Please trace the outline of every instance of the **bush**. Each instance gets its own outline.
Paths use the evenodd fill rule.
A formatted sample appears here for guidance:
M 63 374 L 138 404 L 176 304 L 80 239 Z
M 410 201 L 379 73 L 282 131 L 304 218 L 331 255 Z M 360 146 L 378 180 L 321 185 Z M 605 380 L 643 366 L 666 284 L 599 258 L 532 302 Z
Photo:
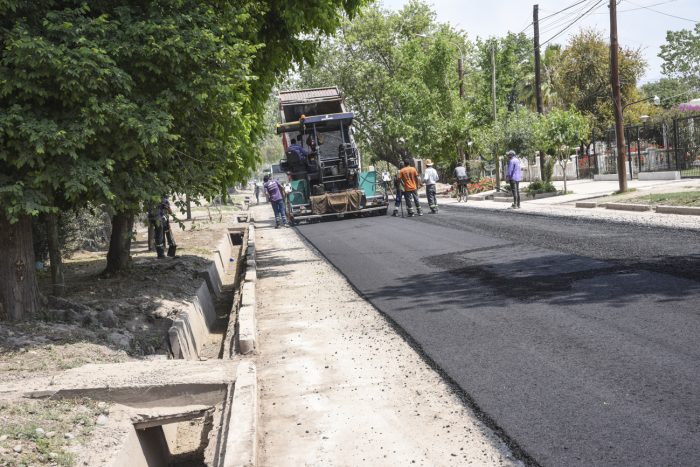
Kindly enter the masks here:
M 527 191 L 528 195 L 533 197 L 537 194 L 546 193 L 557 192 L 556 187 L 549 181 L 544 182 L 539 180 L 533 182 L 528 186 Z
M 468 190 L 470 194 L 474 194 L 495 189 L 496 184 L 494 178 L 486 177 L 468 184 Z

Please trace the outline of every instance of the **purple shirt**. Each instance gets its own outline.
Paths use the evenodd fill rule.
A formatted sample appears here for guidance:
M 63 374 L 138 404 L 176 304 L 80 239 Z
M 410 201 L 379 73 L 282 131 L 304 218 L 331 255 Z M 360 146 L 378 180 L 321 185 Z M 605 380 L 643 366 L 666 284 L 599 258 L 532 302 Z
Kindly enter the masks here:
M 513 156 L 513 157 L 509 159 L 507 167 L 506 175 L 506 179 L 510 181 L 521 181 L 522 177 L 521 172 L 520 162 L 517 156 Z
M 264 187 L 268 195 L 270 201 L 274 202 L 282 199 L 281 188 L 280 184 L 275 180 L 268 180 L 268 182 L 264 183 Z

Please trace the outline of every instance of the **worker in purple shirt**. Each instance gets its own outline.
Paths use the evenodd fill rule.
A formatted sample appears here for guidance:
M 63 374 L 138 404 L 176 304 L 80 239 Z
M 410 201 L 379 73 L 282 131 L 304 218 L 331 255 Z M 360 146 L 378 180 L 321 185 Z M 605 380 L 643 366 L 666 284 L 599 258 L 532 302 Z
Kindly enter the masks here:
M 275 228 L 279 228 L 281 224 L 286 227 L 288 226 L 285 210 L 284 195 L 283 196 L 284 190 L 277 180 L 271 179 L 269 175 L 264 175 L 264 182 L 263 186 L 266 191 L 267 197 L 271 202 L 275 216 L 275 221 L 276 223 Z
M 511 208 L 517 209 L 520 208 L 520 199 L 519 184 L 522 178 L 520 162 L 514 150 L 507 151 L 508 163 L 505 176 L 507 182 L 509 182 L 513 196 L 513 203 Z

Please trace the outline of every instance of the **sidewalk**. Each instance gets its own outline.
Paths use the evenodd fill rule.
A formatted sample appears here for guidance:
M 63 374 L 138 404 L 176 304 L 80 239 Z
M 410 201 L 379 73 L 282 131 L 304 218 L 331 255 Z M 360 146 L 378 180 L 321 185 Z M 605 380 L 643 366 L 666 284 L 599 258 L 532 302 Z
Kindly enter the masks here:
M 482 466 L 519 465 L 505 445 L 460 400 L 443 380 L 373 307 L 358 296 L 342 276 L 301 239 L 294 229 L 273 229 L 270 205 L 252 207 L 256 225 L 257 267 L 257 318 L 259 333 L 257 362 L 260 391 L 260 466 L 292 465 L 297 466 L 385 466 L 408 465 L 442 466 L 474 464 Z
M 654 211 L 634 212 L 610 210 L 599 208 L 588 209 L 575 207 L 576 201 L 586 200 L 610 195 L 618 189 L 618 183 L 614 181 L 575 180 L 567 183 L 567 190 L 574 192 L 571 194 L 533 200 L 523 195 L 521 199 L 521 209 L 514 211 L 520 214 L 546 215 L 551 216 L 600 219 L 614 222 L 646 224 L 650 226 L 692 229 L 700 229 L 700 216 L 655 213 Z M 629 182 L 629 187 L 637 189 L 636 195 L 652 193 L 683 191 L 689 189 L 700 190 L 700 179 L 685 179 L 673 181 L 640 181 L 634 180 Z M 510 203 L 486 200 L 482 201 L 470 200 L 466 203 L 458 203 L 454 198 L 446 197 L 438 197 L 438 205 L 466 206 L 472 208 L 500 211 L 510 209 Z M 557 189 L 563 190 L 563 182 L 555 182 Z

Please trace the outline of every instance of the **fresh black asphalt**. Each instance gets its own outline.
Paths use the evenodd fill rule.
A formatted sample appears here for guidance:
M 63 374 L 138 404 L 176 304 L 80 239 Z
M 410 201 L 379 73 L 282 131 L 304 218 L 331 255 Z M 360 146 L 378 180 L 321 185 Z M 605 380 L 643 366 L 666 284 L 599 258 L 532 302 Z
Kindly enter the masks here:
M 299 226 L 298 231 L 341 271 L 371 303 L 391 318 L 458 387 L 511 444 L 522 450 L 525 461 L 547 466 L 700 466 L 700 236 L 700 232 L 577 219 L 528 215 L 523 213 L 447 207 L 438 214 L 413 218 L 371 217 Z

